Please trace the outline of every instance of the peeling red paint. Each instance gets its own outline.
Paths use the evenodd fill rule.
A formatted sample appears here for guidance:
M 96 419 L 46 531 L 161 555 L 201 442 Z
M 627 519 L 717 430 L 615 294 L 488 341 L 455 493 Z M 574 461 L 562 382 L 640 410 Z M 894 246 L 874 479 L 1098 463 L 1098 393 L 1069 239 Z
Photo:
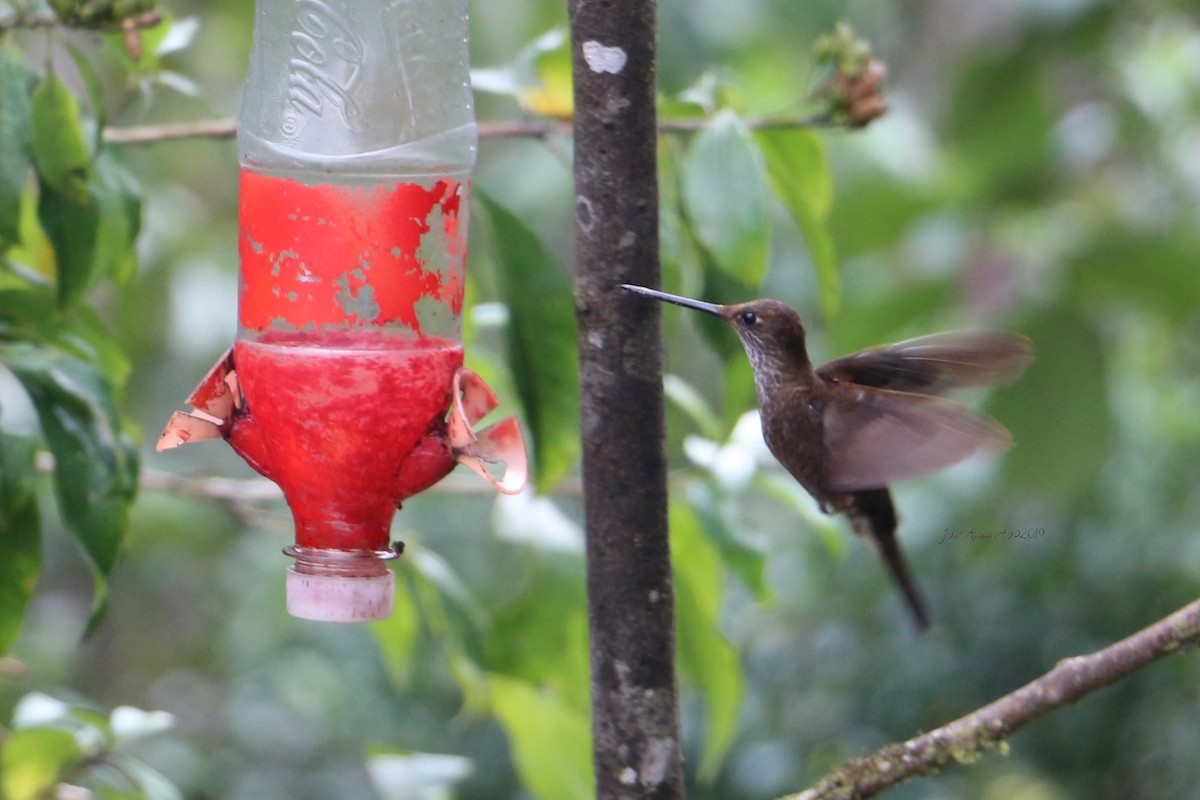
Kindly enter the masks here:
M 455 315 L 461 314 L 464 288 L 462 278 L 466 254 L 465 225 L 460 225 L 460 206 L 467 185 L 443 178 L 428 187 L 411 183 L 378 183 L 369 185 L 309 184 L 243 169 L 241 175 L 239 252 L 243 285 L 238 309 L 241 326 L 254 331 L 355 326 L 404 326 L 419 333 L 416 304 L 427 296 L 450 308 Z M 437 208 L 449 266 L 441 271 L 429 270 L 418 254 Z

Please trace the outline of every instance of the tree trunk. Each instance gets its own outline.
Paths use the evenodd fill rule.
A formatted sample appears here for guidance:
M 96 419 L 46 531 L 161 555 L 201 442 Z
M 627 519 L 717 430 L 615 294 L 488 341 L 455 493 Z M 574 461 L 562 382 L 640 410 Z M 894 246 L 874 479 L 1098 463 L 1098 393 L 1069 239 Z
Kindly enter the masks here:
M 660 307 L 619 289 L 622 282 L 657 285 L 659 276 L 655 84 L 655 0 L 570 0 L 575 104 L 576 307 L 580 372 L 595 771 L 598 799 L 635 798 L 677 799 L 685 797 L 675 684 L 673 594 L 668 543 Z

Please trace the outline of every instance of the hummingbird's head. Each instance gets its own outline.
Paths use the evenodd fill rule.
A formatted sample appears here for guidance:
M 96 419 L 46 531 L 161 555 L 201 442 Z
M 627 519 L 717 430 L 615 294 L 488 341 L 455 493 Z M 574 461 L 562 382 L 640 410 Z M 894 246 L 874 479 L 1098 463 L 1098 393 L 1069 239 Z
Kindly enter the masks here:
M 774 299 L 758 299 L 743 303 L 718 307 L 722 318 L 733 327 L 740 339 L 758 378 L 786 377 L 796 370 L 807 370 L 811 368 L 806 349 L 806 332 L 799 314 L 788 305 Z
M 756 381 L 761 387 L 811 370 L 806 348 L 806 334 L 800 315 L 785 303 L 770 299 L 760 299 L 738 304 L 722 305 L 704 302 L 628 284 L 621 284 L 626 290 L 720 317 L 733 327 L 739 337 L 755 371 Z

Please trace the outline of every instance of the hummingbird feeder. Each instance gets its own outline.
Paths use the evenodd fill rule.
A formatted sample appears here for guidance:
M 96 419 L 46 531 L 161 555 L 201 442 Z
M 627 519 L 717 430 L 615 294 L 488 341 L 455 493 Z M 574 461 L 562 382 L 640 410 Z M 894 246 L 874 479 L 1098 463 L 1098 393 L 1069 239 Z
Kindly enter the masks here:
M 297 561 L 287 570 L 287 610 L 297 617 L 344 622 L 385 618 L 391 611 L 394 580 L 385 562 L 399 555 L 390 538 L 391 520 L 403 500 L 434 485 L 462 462 L 507 494 L 519 492 L 526 482 L 527 462 L 521 431 L 514 416 L 474 432 L 475 424 L 498 404 L 494 394 L 477 375 L 463 367 L 461 324 L 464 297 L 469 179 L 475 158 L 476 134 L 468 75 L 466 0 L 404 0 L 383 4 L 336 0 L 257 0 L 251 64 L 237 133 L 240 170 L 238 332 L 234 343 L 187 400 L 194 410 L 173 414 L 157 445 L 159 451 L 200 439 L 223 438 L 257 471 L 280 485 L 295 520 L 295 542 L 284 550 Z M 501 479 L 491 469 L 501 461 L 506 466 Z

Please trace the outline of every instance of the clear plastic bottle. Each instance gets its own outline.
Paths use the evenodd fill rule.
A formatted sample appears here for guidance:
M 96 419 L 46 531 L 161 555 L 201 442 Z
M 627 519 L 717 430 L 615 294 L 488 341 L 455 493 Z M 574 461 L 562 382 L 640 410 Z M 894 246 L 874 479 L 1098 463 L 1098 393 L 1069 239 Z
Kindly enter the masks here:
M 258 431 L 239 448 L 251 463 L 282 486 L 296 522 L 296 543 L 286 551 L 297 559 L 288 576 L 288 609 L 297 616 L 341 620 L 380 618 L 391 612 L 392 579 L 384 560 L 393 556 L 388 530 L 398 501 L 429 484 L 414 452 L 450 403 L 452 375 L 462 363 L 461 324 L 465 268 L 469 175 L 476 159 L 476 134 L 468 68 L 466 0 L 256 0 L 253 52 L 238 129 L 240 176 L 239 256 L 240 260 L 239 329 L 233 355 L 240 390 Z

